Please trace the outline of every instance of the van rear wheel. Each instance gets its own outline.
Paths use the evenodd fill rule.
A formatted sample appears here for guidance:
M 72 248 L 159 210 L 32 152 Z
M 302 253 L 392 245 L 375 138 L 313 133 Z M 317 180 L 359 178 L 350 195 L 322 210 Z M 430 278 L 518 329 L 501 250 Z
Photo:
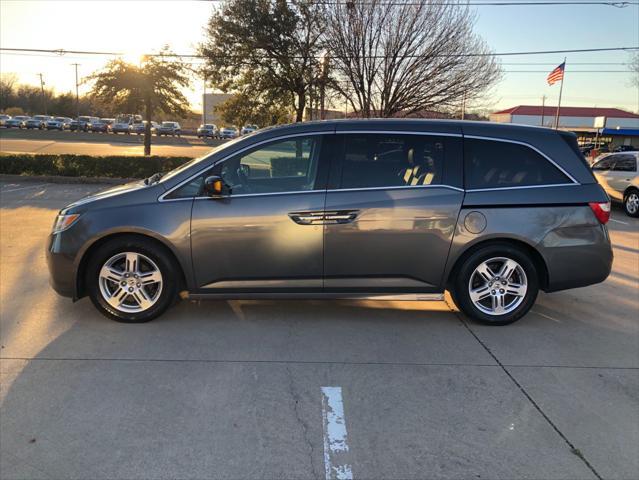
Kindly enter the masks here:
M 494 244 L 479 249 L 468 257 L 461 266 L 456 277 L 453 298 L 464 314 L 481 323 L 492 325 L 504 325 L 512 323 L 523 317 L 532 307 L 536 299 L 539 288 L 538 276 L 534 263 L 527 253 L 516 247 L 506 244 Z

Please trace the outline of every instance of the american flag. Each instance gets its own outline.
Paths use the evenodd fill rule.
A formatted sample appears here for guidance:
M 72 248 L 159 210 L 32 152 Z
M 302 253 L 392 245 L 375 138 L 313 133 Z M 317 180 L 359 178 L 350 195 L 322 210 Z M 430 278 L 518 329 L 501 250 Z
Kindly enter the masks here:
M 561 64 L 552 71 L 550 73 L 547 78 L 548 85 L 552 85 L 558 81 L 563 80 L 565 66 L 565 62 Z

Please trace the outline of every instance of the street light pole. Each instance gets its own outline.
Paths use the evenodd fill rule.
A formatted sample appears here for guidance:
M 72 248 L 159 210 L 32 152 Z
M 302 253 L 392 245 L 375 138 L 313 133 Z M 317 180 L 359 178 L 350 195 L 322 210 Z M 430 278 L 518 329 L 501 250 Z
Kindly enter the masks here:
M 45 96 L 44 87 L 43 74 L 41 73 L 36 74 L 40 77 L 41 91 L 42 100 L 44 112 L 45 115 L 47 115 L 47 104 Z
M 80 111 L 79 106 L 79 92 L 78 71 L 78 66 L 81 64 L 75 63 L 71 64 L 75 67 L 75 76 L 76 96 L 76 120 L 77 118 L 78 120 Z

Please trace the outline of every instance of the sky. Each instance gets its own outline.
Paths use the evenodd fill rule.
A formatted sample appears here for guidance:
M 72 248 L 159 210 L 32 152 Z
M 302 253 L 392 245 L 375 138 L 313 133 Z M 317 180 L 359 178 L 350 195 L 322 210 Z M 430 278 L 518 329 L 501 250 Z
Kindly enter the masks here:
M 137 60 L 141 54 L 156 51 L 166 44 L 176 53 L 193 53 L 204 35 L 204 27 L 214 6 L 213 2 L 182 0 L 111 1 L 0 0 L 0 47 L 126 52 L 126 59 Z M 577 49 L 639 46 L 639 5 L 624 8 L 596 5 L 534 6 L 494 6 L 482 5 L 474 7 L 477 15 L 476 30 L 494 52 Z M 568 53 L 562 105 L 612 107 L 639 112 L 639 88 L 632 86 L 632 75 L 627 69 L 631 54 L 624 52 Z M 488 93 L 484 102 L 478 106 L 488 110 L 497 110 L 521 104 L 541 104 L 541 95 L 546 95 L 546 105 L 556 105 L 560 85 L 547 86 L 546 75 L 564 60 L 564 54 L 545 55 L 500 57 L 504 72 L 503 79 Z M 63 92 L 75 90 L 75 71 L 72 63 L 79 63 L 79 76 L 83 77 L 101 68 L 110 57 L 96 57 L 66 54 L 19 55 L 0 52 L 0 74 L 15 73 L 21 83 L 39 85 L 41 72 L 47 87 Z M 187 95 L 194 110 L 201 111 L 202 82 L 195 82 Z M 88 85 L 81 85 L 80 92 L 88 91 Z

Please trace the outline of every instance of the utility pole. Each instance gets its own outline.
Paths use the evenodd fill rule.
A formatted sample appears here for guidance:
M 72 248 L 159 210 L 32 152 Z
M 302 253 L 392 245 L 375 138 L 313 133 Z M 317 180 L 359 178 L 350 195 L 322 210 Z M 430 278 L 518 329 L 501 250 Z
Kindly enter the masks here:
M 466 99 L 466 92 L 464 92 L 462 102 L 461 116 L 461 120 L 464 120 L 465 118 Z
M 44 112 L 45 115 L 47 115 L 47 105 L 44 88 L 43 74 L 41 73 L 36 74 L 40 77 L 41 91 L 42 100 Z
M 542 128 L 544 126 L 545 114 L 545 105 L 546 95 L 542 95 L 542 107 L 541 120 L 541 124 Z
M 81 64 L 75 63 L 71 65 L 75 67 L 75 76 L 76 96 L 76 119 L 79 118 L 80 114 L 79 101 L 79 91 L 78 70 L 78 66 Z
M 203 85 L 202 106 L 202 125 L 206 124 L 206 74 L 204 77 Z

